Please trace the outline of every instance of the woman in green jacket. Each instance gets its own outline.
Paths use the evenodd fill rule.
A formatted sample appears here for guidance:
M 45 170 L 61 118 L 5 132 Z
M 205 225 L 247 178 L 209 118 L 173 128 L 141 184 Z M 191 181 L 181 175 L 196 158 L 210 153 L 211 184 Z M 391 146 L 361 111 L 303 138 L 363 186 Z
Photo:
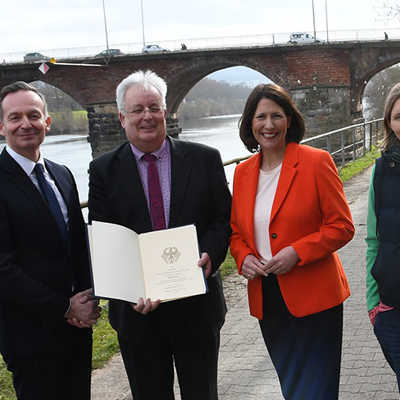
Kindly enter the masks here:
M 367 265 L 367 304 L 369 316 L 376 335 L 386 359 L 396 374 L 400 392 L 400 82 L 391 89 L 386 100 L 384 114 L 384 133 L 382 157 L 377 160 L 373 170 L 369 192 L 369 199 L 367 223 L 367 253 L 366 257 Z

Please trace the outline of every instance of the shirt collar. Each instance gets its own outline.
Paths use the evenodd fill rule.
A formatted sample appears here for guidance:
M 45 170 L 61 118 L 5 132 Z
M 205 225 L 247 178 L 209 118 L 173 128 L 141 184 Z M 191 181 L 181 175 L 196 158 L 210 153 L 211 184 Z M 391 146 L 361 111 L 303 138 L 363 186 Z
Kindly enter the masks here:
M 43 157 L 41 153 L 39 159 L 36 163 L 29 159 L 21 155 L 16 152 L 8 145 L 6 145 L 6 150 L 11 157 L 16 161 L 25 172 L 28 176 L 30 176 L 36 164 L 38 163 L 43 165 L 45 170 L 46 170 Z
M 164 141 L 161 147 L 157 150 L 150 153 L 157 157 L 157 159 L 161 159 L 166 156 L 169 151 L 170 146 L 168 140 L 164 140 Z M 141 160 L 142 156 L 147 153 L 145 153 L 140 150 L 131 143 L 130 142 L 130 146 L 135 157 L 137 161 Z

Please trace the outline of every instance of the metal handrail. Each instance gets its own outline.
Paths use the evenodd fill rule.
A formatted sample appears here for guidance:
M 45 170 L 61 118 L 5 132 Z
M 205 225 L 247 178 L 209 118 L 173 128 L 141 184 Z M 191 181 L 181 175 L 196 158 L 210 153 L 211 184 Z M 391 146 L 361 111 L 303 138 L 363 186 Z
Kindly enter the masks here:
M 288 43 L 291 32 L 271 32 L 267 33 L 248 35 L 241 35 L 217 37 L 206 37 L 194 38 L 188 37 L 169 40 L 161 39 L 152 41 L 164 48 L 176 52 L 189 52 L 213 49 L 262 46 L 303 46 L 300 44 L 292 44 Z M 391 41 L 400 39 L 400 30 L 397 28 L 386 28 L 354 30 L 329 30 L 329 40 L 324 41 L 328 37 L 328 32 L 321 30 L 316 33 L 316 45 L 323 46 L 330 43 L 357 42 L 385 42 L 384 37 L 385 30 L 389 35 Z M 95 59 L 101 63 L 104 59 L 94 56 L 104 50 L 104 45 L 99 46 L 86 46 L 66 48 L 49 48 L 33 49 L 44 55 L 58 59 L 79 59 L 89 57 L 96 57 Z M 143 42 L 117 43 L 110 43 L 110 47 L 119 49 L 127 55 L 142 55 Z M 10 51 L 0 53 L 0 59 L 5 63 L 23 63 L 23 58 L 27 51 Z M 181 48 L 182 42 L 187 46 L 187 51 Z M 312 43 L 307 43 L 306 46 L 312 45 Z
M 383 123 L 383 118 L 378 118 L 370 121 L 352 125 L 342 128 L 334 130 L 302 140 L 301 143 L 310 145 L 327 150 L 332 156 L 337 165 L 339 164 L 342 168 L 348 161 L 352 161 L 366 154 L 366 151 L 372 149 L 372 145 L 376 145 L 381 138 L 383 131 L 382 127 Z M 236 158 L 223 162 L 224 167 L 234 164 L 237 164 L 250 158 L 252 154 Z M 81 203 L 81 208 L 88 207 L 88 202 L 86 201 Z M 325 145 L 316 143 L 316 142 L 325 142 Z M 313 141 L 316 145 L 312 145 Z
M 371 150 L 373 144 L 376 144 L 381 137 L 383 130 L 380 126 L 383 121 L 383 118 L 378 118 L 370 121 L 352 125 L 343 128 L 337 129 L 315 136 L 302 140 L 301 143 L 312 145 L 312 142 L 325 141 L 325 146 L 313 146 L 326 149 L 332 156 L 338 165 L 338 154 L 340 157 L 340 166 L 342 167 L 349 161 L 350 155 L 352 161 L 364 155 L 367 149 Z M 252 154 L 240 157 L 229 160 L 222 164 L 226 166 L 239 163 L 251 157 Z M 340 147 L 334 147 L 333 138 L 336 138 L 336 142 L 340 140 Z M 345 133 L 350 130 L 352 130 L 348 136 L 351 137 L 351 141 L 347 140 Z M 369 135 L 365 135 L 367 130 L 368 130 Z

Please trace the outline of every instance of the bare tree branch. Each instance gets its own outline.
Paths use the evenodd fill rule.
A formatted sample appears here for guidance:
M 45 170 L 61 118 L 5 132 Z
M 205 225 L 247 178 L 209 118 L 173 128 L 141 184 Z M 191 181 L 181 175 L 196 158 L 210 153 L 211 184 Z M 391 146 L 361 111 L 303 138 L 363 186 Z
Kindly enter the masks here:
M 396 20 L 400 21 L 400 1 L 398 0 L 380 0 L 375 6 L 375 8 L 378 19 L 382 19 L 387 21 L 392 20 Z

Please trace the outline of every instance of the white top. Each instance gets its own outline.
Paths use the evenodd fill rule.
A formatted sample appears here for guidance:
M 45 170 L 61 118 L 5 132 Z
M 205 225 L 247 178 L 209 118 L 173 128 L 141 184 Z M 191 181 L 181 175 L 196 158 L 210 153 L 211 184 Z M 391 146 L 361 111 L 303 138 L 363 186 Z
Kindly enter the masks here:
M 6 150 L 11 157 L 16 161 L 25 172 L 39 191 L 41 195 L 43 195 L 40 189 L 35 172 L 33 170 L 36 164 L 36 163 L 29 159 L 17 153 L 10 147 L 6 144 Z M 43 157 L 41 154 L 37 163 L 42 164 L 44 168 L 44 176 L 46 180 L 50 185 L 54 192 L 61 209 L 65 222 L 68 228 L 68 214 L 67 207 L 63 198 L 60 192 L 51 176 L 46 169 Z
M 254 213 L 254 231 L 256 248 L 262 258 L 268 261 L 272 256 L 269 234 L 269 230 L 270 216 L 273 203 L 278 183 L 282 165 L 282 163 L 273 169 L 267 172 L 263 171 L 260 169 Z

